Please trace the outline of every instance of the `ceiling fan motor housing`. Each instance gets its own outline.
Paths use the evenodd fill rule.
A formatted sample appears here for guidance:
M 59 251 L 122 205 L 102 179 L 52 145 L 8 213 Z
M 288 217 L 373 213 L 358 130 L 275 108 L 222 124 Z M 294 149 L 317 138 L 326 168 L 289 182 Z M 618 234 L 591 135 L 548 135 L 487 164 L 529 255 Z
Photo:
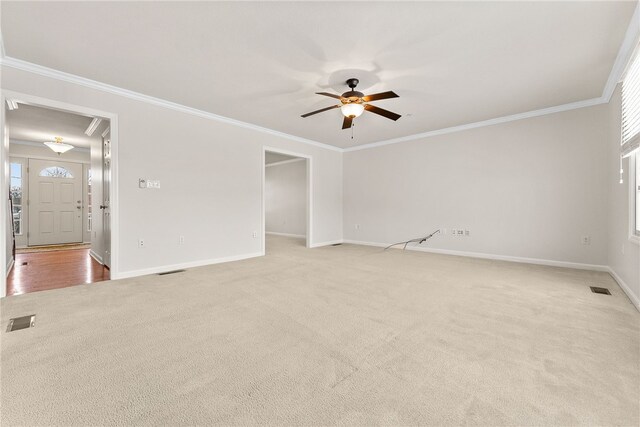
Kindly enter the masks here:
M 342 97 L 341 101 L 343 104 L 350 103 L 361 103 L 363 102 L 361 98 L 365 96 L 362 92 L 354 91 L 353 90 L 344 93 L 340 96 Z
M 351 78 L 347 80 L 346 83 L 352 90 L 359 84 L 359 80 L 356 78 Z

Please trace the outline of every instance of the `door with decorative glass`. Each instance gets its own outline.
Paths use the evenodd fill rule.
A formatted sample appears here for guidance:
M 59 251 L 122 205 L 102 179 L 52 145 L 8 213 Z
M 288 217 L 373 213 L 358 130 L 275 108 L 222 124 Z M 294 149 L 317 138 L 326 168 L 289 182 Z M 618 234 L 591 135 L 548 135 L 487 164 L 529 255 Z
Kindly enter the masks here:
M 82 242 L 83 235 L 82 204 L 83 173 L 82 164 L 69 162 L 29 159 L 29 199 L 28 203 L 29 217 L 28 246 L 45 245 Z

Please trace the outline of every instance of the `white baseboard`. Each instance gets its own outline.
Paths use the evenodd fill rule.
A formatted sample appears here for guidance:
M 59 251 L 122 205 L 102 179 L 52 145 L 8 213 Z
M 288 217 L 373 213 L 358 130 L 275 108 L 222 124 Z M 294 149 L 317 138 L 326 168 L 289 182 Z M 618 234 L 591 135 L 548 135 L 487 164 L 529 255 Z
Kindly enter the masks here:
M 332 245 L 336 244 L 340 244 L 344 242 L 341 238 L 340 240 L 328 241 L 326 242 L 314 243 L 310 245 L 310 248 L 314 248 Z
M 15 264 L 15 261 L 13 257 L 12 258 L 9 262 L 6 269 L 6 276 L 8 277 L 11 271 Z
M 104 265 L 104 263 L 102 257 L 93 251 L 93 249 L 90 249 L 89 255 L 102 265 Z
M 632 292 L 630 288 L 624 281 L 611 267 L 607 267 L 607 271 L 613 278 L 624 292 L 639 312 L 640 310 L 640 298 Z
M 155 267 L 131 271 L 119 272 L 116 277 L 110 277 L 114 280 L 141 276 L 160 273 L 174 270 L 191 268 L 222 263 L 244 260 L 246 259 L 263 256 L 263 252 L 244 254 L 220 258 L 196 261 Z
M 477 258 L 503 261 L 532 264 L 568 268 L 601 271 L 609 271 L 609 267 L 604 265 L 589 264 L 561 261 L 501 255 L 453 250 L 432 248 L 424 246 L 408 246 L 407 250 L 419 251 L 439 254 Z M 344 240 L 344 243 L 380 247 L 386 247 L 390 244 L 382 243 L 356 241 L 352 240 Z
M 299 238 L 306 238 L 306 236 L 305 235 L 291 234 L 287 233 L 273 232 L 267 231 L 266 234 L 268 235 L 272 235 L 288 237 Z

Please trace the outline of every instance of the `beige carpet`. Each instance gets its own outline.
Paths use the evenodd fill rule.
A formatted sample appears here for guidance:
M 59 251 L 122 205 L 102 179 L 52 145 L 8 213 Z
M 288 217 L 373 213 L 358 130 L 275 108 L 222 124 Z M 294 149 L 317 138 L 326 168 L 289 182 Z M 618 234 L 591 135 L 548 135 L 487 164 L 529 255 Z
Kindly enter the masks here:
M 112 281 L 2 299 L 1 364 L 1 425 L 361 425 L 638 425 L 640 421 L 640 315 L 608 274 L 395 250 L 383 253 L 379 249 L 347 245 L 306 250 L 297 239 L 269 236 L 267 257 L 194 269 L 181 274 Z M 4 333 L 9 317 L 37 313 L 36 328 Z M 614 295 L 604 296 L 591 293 L 588 285 L 608 286 Z

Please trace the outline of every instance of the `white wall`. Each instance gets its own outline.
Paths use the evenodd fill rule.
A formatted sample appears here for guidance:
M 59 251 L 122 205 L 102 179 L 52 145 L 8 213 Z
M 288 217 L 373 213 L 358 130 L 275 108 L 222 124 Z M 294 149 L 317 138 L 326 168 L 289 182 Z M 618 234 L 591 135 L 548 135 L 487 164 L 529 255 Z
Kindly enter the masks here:
M 3 66 L 1 88 L 118 114 L 119 137 L 119 191 L 120 251 L 117 255 L 121 276 L 150 272 L 166 266 L 209 261 L 242 256 L 262 254 L 262 194 L 263 146 L 273 147 L 309 155 L 313 158 L 313 245 L 342 239 L 342 153 L 262 132 L 161 107 L 75 84 Z M 161 190 L 138 189 L 140 177 L 161 180 Z M 140 249 L 137 244 L 139 237 L 145 238 L 146 248 Z M 179 245 L 179 236 L 185 236 L 185 244 Z M 258 237 L 252 238 L 254 230 Z
M 425 245 L 431 248 L 593 265 L 605 265 L 607 261 L 606 208 L 609 170 L 605 161 L 607 157 L 607 105 L 592 107 L 480 128 L 416 141 L 344 153 L 344 235 L 347 240 L 380 243 L 391 243 L 418 237 L 437 229 L 464 228 L 470 230 L 470 237 L 454 237 L 450 235 L 437 235 Z M 581 245 L 581 236 L 591 236 L 591 245 Z
M 266 231 L 270 232 L 306 236 L 306 206 L 307 202 L 306 193 L 307 182 L 306 177 L 306 160 L 298 160 L 281 164 L 267 165 L 265 169 L 265 215 Z
M 613 271 L 617 281 L 632 294 L 631 298 L 640 310 L 640 246 L 629 239 L 629 218 L 630 212 L 629 205 L 630 201 L 629 190 L 632 183 L 629 169 L 629 158 L 623 160 L 624 178 L 624 184 L 619 184 L 621 103 L 620 87 L 618 87 L 608 105 L 609 130 L 608 147 L 608 161 L 609 173 L 607 180 L 609 193 L 608 206 L 608 264 Z

